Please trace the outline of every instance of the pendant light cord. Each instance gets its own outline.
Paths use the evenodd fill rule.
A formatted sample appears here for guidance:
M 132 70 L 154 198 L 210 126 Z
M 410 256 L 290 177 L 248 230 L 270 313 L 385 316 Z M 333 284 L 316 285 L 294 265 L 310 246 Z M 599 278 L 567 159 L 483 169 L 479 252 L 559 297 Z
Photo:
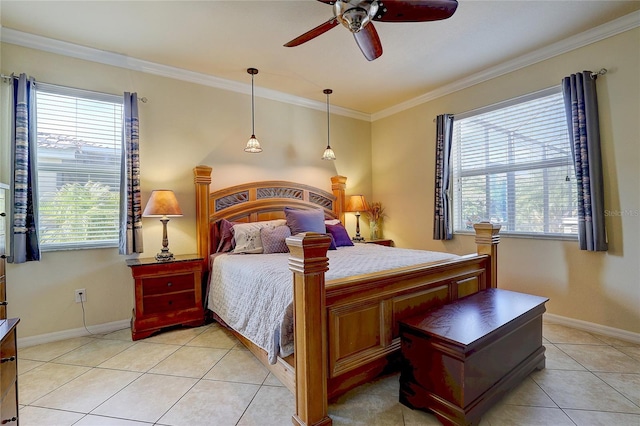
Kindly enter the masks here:
M 251 96 L 252 104 L 252 135 L 255 135 L 255 122 L 254 103 L 254 75 L 252 72 L 251 76 L 252 80 L 252 98 Z

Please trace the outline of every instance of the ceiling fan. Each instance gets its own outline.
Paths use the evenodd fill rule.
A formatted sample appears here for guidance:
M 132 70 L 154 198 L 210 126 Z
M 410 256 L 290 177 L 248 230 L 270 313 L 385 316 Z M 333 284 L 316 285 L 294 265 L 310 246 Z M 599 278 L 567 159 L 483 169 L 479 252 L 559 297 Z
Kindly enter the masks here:
M 450 18 L 456 10 L 458 4 L 457 0 L 317 0 L 333 6 L 334 17 L 285 44 L 284 47 L 293 47 L 304 43 L 326 32 L 341 23 L 352 32 L 357 43 L 366 58 L 371 61 L 381 56 L 383 51 L 380 39 L 372 21 L 389 22 L 419 22 L 440 20 Z

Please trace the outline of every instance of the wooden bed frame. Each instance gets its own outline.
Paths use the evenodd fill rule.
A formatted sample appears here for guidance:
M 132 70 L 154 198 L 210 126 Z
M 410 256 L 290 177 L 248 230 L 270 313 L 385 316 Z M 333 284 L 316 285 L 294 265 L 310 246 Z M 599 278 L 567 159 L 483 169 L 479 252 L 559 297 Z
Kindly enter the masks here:
M 268 364 L 266 352 L 233 330 L 235 334 L 296 397 L 296 412 L 291 419 L 295 425 L 331 425 L 332 421 L 328 414 L 328 401 L 350 389 L 372 379 L 394 365 L 399 355 L 400 344 L 398 321 L 415 313 L 439 306 L 486 288 L 496 287 L 497 271 L 497 251 L 499 225 L 481 223 L 475 225 L 477 253 L 442 262 L 437 262 L 325 282 L 325 272 L 329 267 L 326 255 L 331 238 L 320 234 L 300 234 L 286 239 L 290 252 L 289 266 L 293 276 L 295 337 L 294 354 L 272 365 Z M 211 167 L 199 166 L 194 169 L 195 178 L 198 254 L 204 258 L 207 265 L 212 243 L 210 225 L 222 218 L 240 223 L 283 218 L 285 205 L 302 209 L 323 208 L 327 218 L 337 218 L 344 222 L 346 177 L 332 176 L 332 193 L 306 185 L 282 181 L 253 182 L 210 193 Z

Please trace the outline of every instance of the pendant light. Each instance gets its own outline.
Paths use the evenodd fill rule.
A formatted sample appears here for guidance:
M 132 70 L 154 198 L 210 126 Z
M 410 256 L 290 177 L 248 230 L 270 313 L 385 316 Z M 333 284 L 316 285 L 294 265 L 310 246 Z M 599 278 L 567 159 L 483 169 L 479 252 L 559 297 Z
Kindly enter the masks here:
M 258 153 L 262 152 L 262 147 L 261 149 L 260 143 L 257 139 L 255 135 L 255 124 L 254 101 L 254 75 L 258 74 L 258 69 L 254 68 L 248 68 L 247 71 L 251 76 L 251 94 L 252 116 L 252 133 L 250 138 L 248 141 L 244 151 L 250 153 Z
M 335 154 L 330 145 L 330 129 L 329 122 L 330 124 L 329 101 L 329 96 L 333 91 L 330 89 L 326 89 L 322 91 L 327 95 L 327 146 L 322 157 L 323 160 L 335 160 L 336 158 Z

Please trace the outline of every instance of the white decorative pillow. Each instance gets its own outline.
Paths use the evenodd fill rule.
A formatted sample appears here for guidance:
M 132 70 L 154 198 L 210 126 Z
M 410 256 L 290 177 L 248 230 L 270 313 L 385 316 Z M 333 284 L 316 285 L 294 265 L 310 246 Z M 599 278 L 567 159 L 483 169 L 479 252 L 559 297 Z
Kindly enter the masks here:
M 260 234 L 260 230 L 265 227 L 271 227 L 271 228 L 287 224 L 285 219 L 278 219 L 276 220 L 247 223 L 235 224 L 233 228 L 235 243 L 234 253 L 252 253 L 256 254 L 263 253 L 263 247 Z
M 260 230 L 260 234 L 263 246 L 264 254 L 275 253 L 286 253 L 290 251 L 286 243 L 286 238 L 291 236 L 290 228 L 286 225 L 282 225 L 273 228 L 269 227 L 264 227 Z
M 325 220 L 325 225 L 336 225 L 341 223 L 342 222 L 338 219 L 331 219 L 329 220 Z

